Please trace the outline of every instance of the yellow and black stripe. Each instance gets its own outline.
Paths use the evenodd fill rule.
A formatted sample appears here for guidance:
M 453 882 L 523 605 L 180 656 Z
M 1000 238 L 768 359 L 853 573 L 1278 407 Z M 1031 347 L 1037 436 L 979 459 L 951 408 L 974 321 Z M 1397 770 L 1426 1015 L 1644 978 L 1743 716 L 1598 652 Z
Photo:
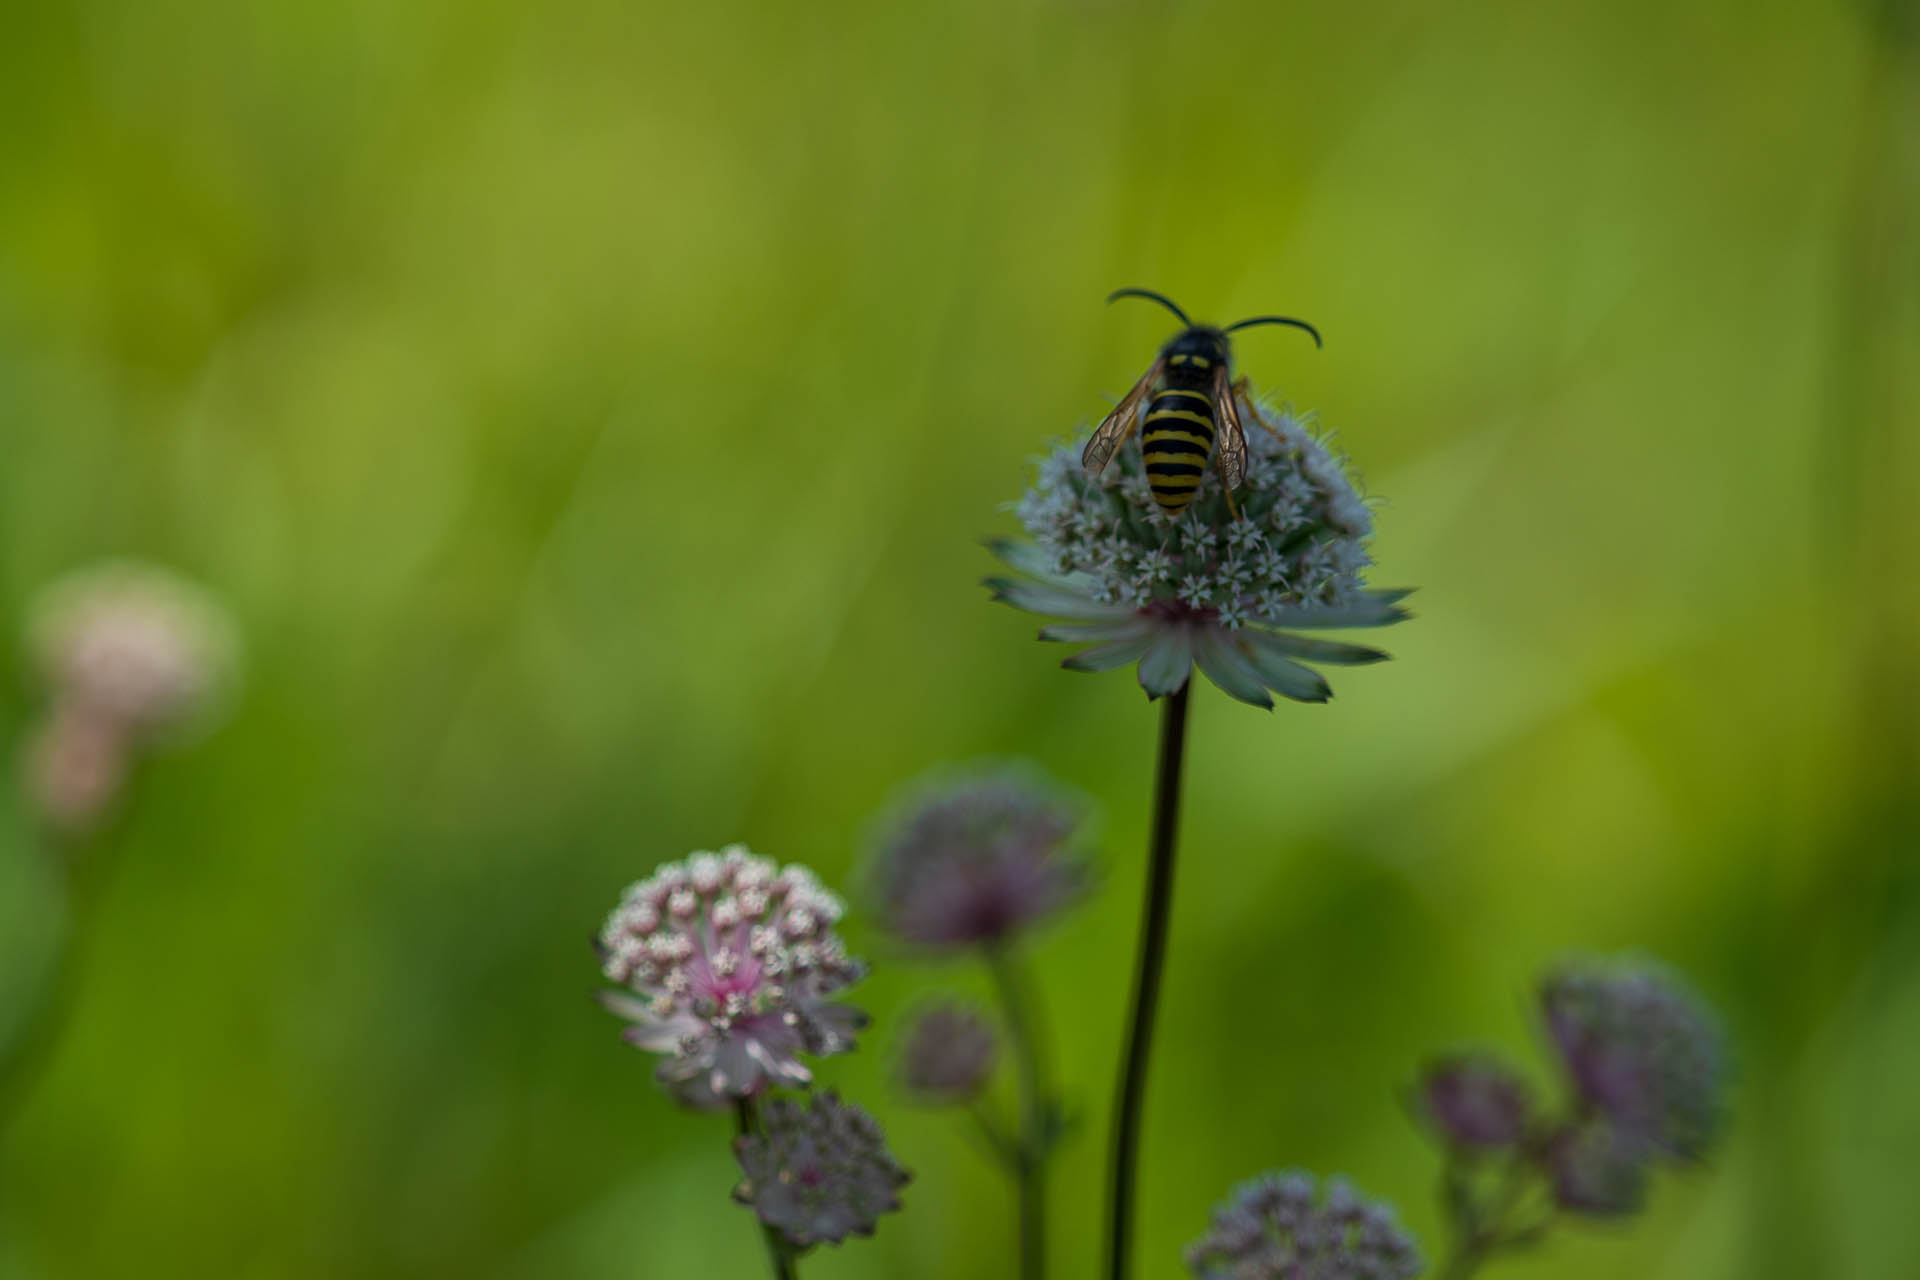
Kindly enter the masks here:
M 1175 518 L 1190 504 L 1201 483 L 1215 440 L 1214 404 L 1205 382 L 1211 363 L 1203 356 L 1176 353 L 1168 357 L 1167 383 L 1151 402 L 1143 425 L 1142 446 L 1145 468 L 1154 500 L 1165 514 Z
M 1155 361 L 1094 431 L 1081 455 L 1088 476 L 1097 476 L 1140 425 L 1140 443 L 1150 490 L 1157 505 L 1169 517 L 1177 517 L 1194 501 L 1210 461 L 1219 465 L 1226 506 L 1238 518 L 1232 493 L 1246 478 L 1247 446 L 1231 374 L 1229 332 L 1257 325 L 1278 324 L 1302 328 L 1320 343 L 1319 333 L 1306 322 L 1282 316 L 1257 316 L 1223 328 L 1195 325 L 1173 301 L 1152 291 L 1130 288 L 1115 291 L 1108 300 L 1132 296 L 1156 302 L 1174 314 L 1186 327 L 1164 345 Z M 1143 424 L 1138 417 L 1142 403 L 1148 406 Z

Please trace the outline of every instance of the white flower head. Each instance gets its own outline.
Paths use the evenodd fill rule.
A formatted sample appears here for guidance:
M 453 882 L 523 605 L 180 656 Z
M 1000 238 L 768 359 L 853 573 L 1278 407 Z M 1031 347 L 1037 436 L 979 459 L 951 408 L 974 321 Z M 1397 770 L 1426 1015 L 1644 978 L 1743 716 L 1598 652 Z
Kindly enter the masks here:
M 1209 464 L 1195 498 L 1180 519 L 1169 521 L 1151 499 L 1137 437 L 1120 450 L 1101 475 L 1089 477 L 1079 463 L 1079 440 L 1060 445 L 1040 462 L 1036 484 L 1015 507 L 1032 541 L 1001 540 L 988 544 L 996 556 L 1024 577 L 987 579 L 996 599 L 1034 613 L 1070 621 L 1041 631 L 1041 639 L 1090 645 L 1063 662 L 1069 669 L 1094 672 L 1137 662 L 1139 682 L 1151 698 L 1182 689 L 1196 663 L 1222 690 L 1242 701 L 1271 708 L 1271 692 L 1298 701 L 1323 702 L 1332 695 L 1323 677 L 1302 662 L 1358 666 L 1388 657 L 1378 649 L 1290 634 L 1294 631 L 1385 626 L 1410 616 L 1398 604 L 1409 591 L 1368 589 L 1363 582 L 1372 515 L 1337 454 L 1292 411 L 1243 400 L 1248 452 L 1247 483 L 1228 500 L 1216 466 Z M 1072 542 L 1058 555 L 1053 530 L 1060 521 L 1077 522 L 1085 511 L 1106 531 L 1099 554 L 1084 554 Z

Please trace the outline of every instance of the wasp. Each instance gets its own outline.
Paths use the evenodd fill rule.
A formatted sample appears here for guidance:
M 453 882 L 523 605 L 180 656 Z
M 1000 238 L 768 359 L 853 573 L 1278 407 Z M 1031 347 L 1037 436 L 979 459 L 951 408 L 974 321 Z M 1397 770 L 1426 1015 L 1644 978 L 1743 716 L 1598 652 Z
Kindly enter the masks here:
M 1158 293 L 1126 287 L 1108 295 L 1108 303 L 1123 297 L 1141 297 L 1164 305 L 1186 327 L 1166 343 L 1140 380 L 1099 425 L 1082 454 L 1087 475 L 1096 477 L 1144 420 L 1141 448 L 1153 500 L 1168 517 L 1178 517 L 1198 491 L 1209 457 L 1215 457 L 1231 509 L 1234 492 L 1246 479 L 1247 447 L 1239 405 L 1246 395 L 1246 379 L 1232 380 L 1229 332 L 1264 324 L 1283 324 L 1303 329 L 1321 346 L 1319 331 L 1305 321 L 1279 316 L 1257 316 L 1220 328 L 1194 324 L 1176 304 Z

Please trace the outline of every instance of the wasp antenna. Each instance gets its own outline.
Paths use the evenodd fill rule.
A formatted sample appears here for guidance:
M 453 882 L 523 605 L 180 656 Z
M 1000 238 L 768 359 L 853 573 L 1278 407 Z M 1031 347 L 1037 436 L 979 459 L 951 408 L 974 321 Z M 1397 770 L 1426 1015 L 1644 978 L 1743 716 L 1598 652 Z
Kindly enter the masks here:
M 1283 324 L 1301 329 L 1311 335 L 1317 347 L 1323 346 L 1320 334 L 1311 324 L 1297 319 L 1275 316 L 1264 316 L 1247 319 L 1228 326 L 1223 332 L 1231 332 L 1248 327 L 1265 324 Z
M 1123 288 L 1109 294 L 1106 301 L 1110 303 L 1120 298 L 1129 296 L 1145 298 L 1157 302 L 1165 307 L 1178 317 L 1183 324 L 1190 328 L 1194 327 L 1185 313 L 1175 304 L 1163 295 L 1148 290 L 1133 288 Z

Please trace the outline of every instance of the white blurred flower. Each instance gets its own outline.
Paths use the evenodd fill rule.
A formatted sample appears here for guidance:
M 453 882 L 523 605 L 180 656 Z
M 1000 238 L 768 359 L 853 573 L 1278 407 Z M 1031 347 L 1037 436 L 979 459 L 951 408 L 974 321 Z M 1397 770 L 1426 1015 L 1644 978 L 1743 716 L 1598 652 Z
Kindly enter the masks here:
M 29 738 L 22 765 L 26 791 L 44 824 L 67 835 L 85 834 L 111 813 L 141 752 L 211 725 L 237 681 L 239 634 L 229 615 L 207 591 L 163 569 L 129 562 L 113 562 L 71 574 L 46 587 L 30 608 L 27 644 L 50 697 L 45 718 Z
M 163 737 L 203 723 L 234 682 L 239 648 L 236 630 L 227 612 L 203 589 L 166 570 L 129 562 L 115 562 L 75 573 L 48 586 L 31 609 L 30 647 L 56 702 L 66 710 L 119 726 L 125 732 L 143 737 Z

